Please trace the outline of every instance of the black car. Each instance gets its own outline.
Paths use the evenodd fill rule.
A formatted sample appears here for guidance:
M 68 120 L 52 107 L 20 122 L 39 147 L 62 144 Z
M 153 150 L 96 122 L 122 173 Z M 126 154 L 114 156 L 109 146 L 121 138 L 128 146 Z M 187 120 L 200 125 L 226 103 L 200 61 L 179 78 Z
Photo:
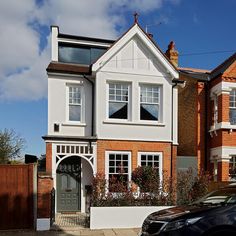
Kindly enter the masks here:
M 152 213 L 144 220 L 141 231 L 138 235 L 143 236 L 153 236 L 157 235 L 164 236 L 220 236 L 236 236 L 236 185 L 233 184 L 210 193 L 204 197 L 190 205 L 178 207 L 174 207 Z

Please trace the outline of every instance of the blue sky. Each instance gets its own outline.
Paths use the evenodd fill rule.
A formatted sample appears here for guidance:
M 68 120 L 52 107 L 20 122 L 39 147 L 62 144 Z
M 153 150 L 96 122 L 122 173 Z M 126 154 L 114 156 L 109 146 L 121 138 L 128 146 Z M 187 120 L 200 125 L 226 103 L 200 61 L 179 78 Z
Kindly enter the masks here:
M 41 137 L 47 133 L 47 78 L 45 70 L 50 60 L 50 25 L 54 24 L 60 26 L 60 32 L 77 35 L 115 39 L 127 30 L 133 22 L 133 12 L 137 11 L 139 15 L 139 22 L 144 29 L 148 26 L 148 31 L 153 34 L 154 38 L 161 49 L 165 51 L 169 42 L 173 40 L 180 55 L 179 60 L 180 67 L 191 67 L 207 69 L 212 69 L 236 51 L 236 33 L 235 28 L 236 16 L 235 12 L 236 6 L 236 0 L 130 0 L 31 0 L 17 1 L 13 0 L 0 0 L 0 50 L 1 54 L 0 67 L 0 129 L 11 128 L 26 139 L 26 146 L 22 154 L 28 153 L 38 155 L 45 153 L 45 146 Z

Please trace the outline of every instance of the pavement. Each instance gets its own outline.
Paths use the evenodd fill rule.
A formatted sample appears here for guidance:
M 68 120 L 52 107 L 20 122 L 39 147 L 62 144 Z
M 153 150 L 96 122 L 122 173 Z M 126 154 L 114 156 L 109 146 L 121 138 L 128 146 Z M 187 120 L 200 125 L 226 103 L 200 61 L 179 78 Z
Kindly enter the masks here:
M 47 231 L 43 231 L 21 230 L 14 230 L 0 231 L 0 236 L 56 236 L 65 236 L 63 235 L 72 236 L 76 235 L 83 236 L 137 236 L 140 229 L 136 228 L 137 229 L 108 229 L 92 230 L 88 228 L 89 224 L 88 220 L 88 216 L 85 214 L 80 213 L 76 214 L 56 214 L 55 221 L 51 228 L 51 230 Z
M 76 235 L 83 236 L 137 236 L 139 231 L 139 229 L 109 229 L 93 230 L 87 229 L 83 228 L 85 229 L 69 230 L 62 230 L 64 229 L 59 230 L 41 231 L 32 231 L 24 230 L 26 231 L 21 230 L 7 231 L 0 231 L 0 235 L 3 236 L 48 236 L 46 235 L 53 236 L 72 236 Z

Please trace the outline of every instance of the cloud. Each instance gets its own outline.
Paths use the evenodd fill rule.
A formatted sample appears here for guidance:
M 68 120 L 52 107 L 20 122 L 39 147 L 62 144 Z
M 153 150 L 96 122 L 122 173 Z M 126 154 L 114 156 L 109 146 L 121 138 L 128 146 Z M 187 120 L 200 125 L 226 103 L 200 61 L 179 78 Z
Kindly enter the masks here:
M 0 101 L 11 100 L 37 100 L 47 96 L 47 81 L 46 68 L 50 60 L 50 53 L 49 26 L 53 24 L 60 26 L 60 31 L 69 34 L 81 35 L 94 37 L 115 38 L 121 33 L 116 31 L 118 27 L 125 29 L 126 24 L 124 15 L 130 11 L 137 11 L 143 14 L 147 14 L 162 7 L 164 3 L 170 1 L 174 4 L 180 0 L 177 0 L 102 0 L 31 0 L 17 1 L 13 0 L 1 0 L 0 5 L 0 30 L 2 33 L 0 39 L 0 49 L 1 53 L 0 68 Z

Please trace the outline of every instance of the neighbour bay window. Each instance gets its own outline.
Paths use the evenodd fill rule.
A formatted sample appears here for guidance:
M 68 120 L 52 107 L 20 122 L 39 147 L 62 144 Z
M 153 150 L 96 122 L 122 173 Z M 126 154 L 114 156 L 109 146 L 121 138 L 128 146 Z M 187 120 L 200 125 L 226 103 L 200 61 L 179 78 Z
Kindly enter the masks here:
M 129 85 L 125 83 L 110 83 L 108 84 L 109 88 L 109 96 L 108 117 L 111 119 L 128 119 L 129 105 Z
M 76 121 L 81 122 L 82 110 L 82 87 L 80 86 L 69 86 L 68 89 L 69 93 L 68 110 L 69 108 L 68 114 L 69 112 L 68 117 L 69 121 Z
M 107 157 L 106 166 L 106 170 L 108 182 L 108 188 L 110 192 L 119 192 L 123 190 L 127 189 L 130 181 L 131 179 L 131 172 L 130 153 L 128 152 L 107 152 L 106 159 Z
M 232 125 L 236 125 L 236 89 L 233 89 L 230 93 L 229 111 L 229 116 L 231 126 Z
M 150 85 L 142 84 L 144 85 L 140 85 L 140 120 L 150 120 L 157 121 L 161 118 L 159 116 L 160 106 L 160 86 L 156 85 Z
M 231 157 L 231 158 L 229 162 L 229 175 L 231 179 L 232 180 L 236 180 L 236 155 L 232 156 Z

